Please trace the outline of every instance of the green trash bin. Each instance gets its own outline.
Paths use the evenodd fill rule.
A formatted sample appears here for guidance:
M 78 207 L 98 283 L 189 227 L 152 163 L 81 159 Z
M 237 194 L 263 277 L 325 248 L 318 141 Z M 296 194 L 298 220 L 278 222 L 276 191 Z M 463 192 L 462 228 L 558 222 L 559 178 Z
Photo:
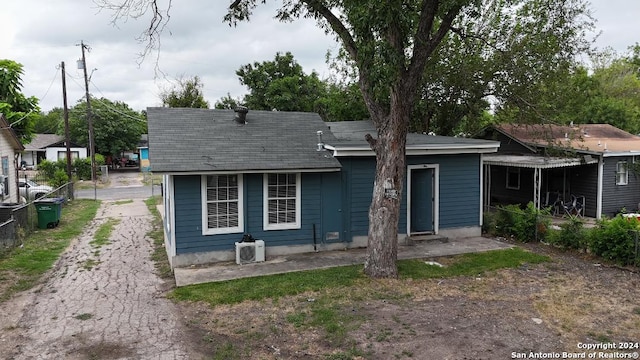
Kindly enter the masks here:
M 38 227 L 41 229 L 53 228 L 58 225 L 61 217 L 61 213 L 62 203 L 64 202 L 64 198 L 41 198 L 41 199 L 34 201 L 38 216 Z

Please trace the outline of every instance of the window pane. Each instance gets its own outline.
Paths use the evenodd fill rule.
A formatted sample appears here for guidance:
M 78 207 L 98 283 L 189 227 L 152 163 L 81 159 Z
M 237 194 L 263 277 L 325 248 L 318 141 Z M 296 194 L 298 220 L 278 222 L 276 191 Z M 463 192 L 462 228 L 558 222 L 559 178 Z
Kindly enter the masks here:
M 209 188 L 207 190 L 207 201 L 214 201 L 218 199 L 218 190 L 214 188 L 213 189 Z
M 239 198 L 238 175 L 212 175 L 207 177 L 206 199 L 207 203 L 206 207 L 208 227 L 212 229 L 221 228 L 238 227 L 240 223 L 239 216 Z
M 291 174 L 271 174 L 267 175 L 267 218 L 269 224 L 281 224 L 296 223 L 297 217 L 296 205 L 297 189 L 297 176 L 295 173 Z

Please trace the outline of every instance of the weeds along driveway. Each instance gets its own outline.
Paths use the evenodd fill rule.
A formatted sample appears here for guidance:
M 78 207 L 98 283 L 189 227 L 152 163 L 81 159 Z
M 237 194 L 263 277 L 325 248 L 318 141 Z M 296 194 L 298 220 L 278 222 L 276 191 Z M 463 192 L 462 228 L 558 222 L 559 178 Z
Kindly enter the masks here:
M 94 221 L 62 257 L 44 284 L 34 293 L 32 304 L 27 306 L 19 324 L 23 338 L 12 359 L 189 359 L 188 354 L 180 340 L 183 333 L 173 304 L 163 296 L 167 284 L 155 275 L 154 263 L 150 260 L 152 240 L 145 235 L 151 230 L 152 217 L 144 202 L 138 199 L 128 202 L 103 202 Z M 107 242 L 94 240 L 95 232 L 105 224 L 114 226 Z

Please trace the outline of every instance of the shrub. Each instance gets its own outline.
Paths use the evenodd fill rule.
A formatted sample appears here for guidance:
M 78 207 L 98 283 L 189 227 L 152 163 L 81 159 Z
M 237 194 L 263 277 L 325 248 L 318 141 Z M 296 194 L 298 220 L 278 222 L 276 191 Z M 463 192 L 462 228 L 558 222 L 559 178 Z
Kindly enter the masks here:
M 635 218 L 626 218 L 620 215 L 618 215 L 612 219 L 599 221 L 596 227 L 590 233 L 588 246 L 591 252 L 608 260 L 611 260 L 623 265 L 633 264 L 635 261 L 635 243 L 639 228 L 639 221 Z
M 42 160 L 38 165 L 38 171 L 40 175 L 41 176 L 47 179 L 50 179 L 54 177 L 54 174 L 57 169 L 57 163 L 46 160 Z
M 87 180 L 91 180 L 91 158 L 86 158 L 82 159 L 76 158 L 73 163 L 73 166 L 76 172 L 78 179 Z M 96 167 L 99 171 L 99 167 L 105 164 L 105 159 L 103 155 L 99 154 L 95 154 L 95 159 Z
M 499 235 L 506 236 L 514 236 L 518 241 L 527 242 L 544 238 L 550 225 L 549 210 L 545 209 L 538 210 L 531 201 L 529 202 L 524 210 L 517 205 L 509 205 L 500 207 L 496 219 L 496 230 Z
M 78 179 L 85 180 L 90 180 L 91 178 L 91 161 L 88 157 L 84 159 L 76 158 L 73 163 L 73 168 L 75 169 L 76 175 Z
M 57 188 L 65 184 L 69 181 L 69 178 L 65 170 L 61 169 L 57 169 L 54 174 L 54 175 L 49 181 L 50 185 L 54 188 Z
M 545 239 L 550 243 L 564 248 L 581 249 L 587 249 L 587 241 L 588 233 L 584 227 L 584 221 L 580 218 L 576 216 L 570 216 L 567 222 L 560 225 L 560 230 L 550 231 Z

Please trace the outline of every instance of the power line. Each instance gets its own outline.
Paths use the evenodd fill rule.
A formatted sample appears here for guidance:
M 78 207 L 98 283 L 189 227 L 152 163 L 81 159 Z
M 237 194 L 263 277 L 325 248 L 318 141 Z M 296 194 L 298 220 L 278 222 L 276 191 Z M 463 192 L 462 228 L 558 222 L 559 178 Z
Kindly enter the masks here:
M 101 99 L 97 99 L 95 98 L 93 99 L 98 101 L 109 110 L 110 110 L 118 114 L 131 119 L 139 121 L 146 121 L 143 119 L 134 117 L 119 110 L 113 107 L 112 107 L 105 102 L 101 101 Z M 91 82 L 91 85 L 101 94 L 103 98 L 107 98 L 106 97 L 102 91 L 94 84 L 96 83 Z
M 40 98 L 40 101 L 44 100 L 48 94 L 52 86 L 55 81 L 60 70 L 60 68 L 58 67 L 56 67 L 56 71 L 52 80 L 44 95 Z

